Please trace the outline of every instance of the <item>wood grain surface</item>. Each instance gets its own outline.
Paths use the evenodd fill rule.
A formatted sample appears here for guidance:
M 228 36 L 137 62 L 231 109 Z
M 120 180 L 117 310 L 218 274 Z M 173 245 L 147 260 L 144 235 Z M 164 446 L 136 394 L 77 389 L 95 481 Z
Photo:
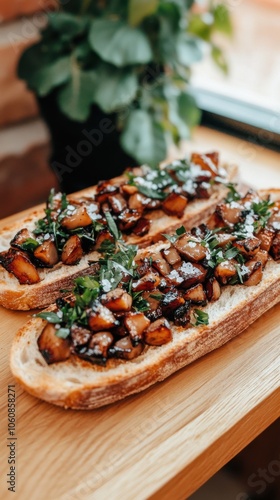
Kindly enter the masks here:
M 73 499 L 103 499 L 142 500 L 147 498 L 160 499 L 185 499 L 280 415 L 280 353 L 279 342 L 280 304 L 268 312 L 237 338 L 146 391 L 116 404 L 90 412 L 64 410 L 40 401 L 26 393 L 16 384 L 16 426 L 17 478 L 15 498 L 22 500 Z M 238 152 L 240 141 L 200 127 L 195 135 L 190 149 L 218 149 L 233 161 L 242 165 L 242 176 L 247 182 L 250 170 L 252 183 L 258 187 L 280 186 L 280 174 L 279 155 L 253 145 L 257 160 L 250 163 L 248 157 L 241 158 Z M 7 489 L 8 458 L 7 401 L 7 386 L 14 383 L 9 369 L 8 358 L 13 335 L 31 313 L 13 312 L 2 309 L 0 326 L 1 348 L 0 352 L 1 388 L 0 400 L 1 416 L 1 459 L 0 498 L 13 498 Z M 255 167 L 261 174 L 251 176 Z M 268 182 L 260 186 L 262 177 Z

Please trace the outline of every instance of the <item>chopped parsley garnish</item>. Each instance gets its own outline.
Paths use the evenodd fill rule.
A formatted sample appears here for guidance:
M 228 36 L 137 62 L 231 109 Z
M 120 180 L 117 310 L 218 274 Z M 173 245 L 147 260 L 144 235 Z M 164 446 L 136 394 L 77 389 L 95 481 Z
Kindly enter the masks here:
M 209 324 L 209 318 L 208 313 L 205 312 L 199 309 L 194 309 L 193 314 L 196 321 L 195 322 L 194 326 L 207 325 Z
M 184 226 L 180 226 L 182 227 L 176 229 L 175 233 L 172 235 L 166 234 L 162 234 L 166 239 L 172 243 L 175 243 L 180 237 L 181 236 L 186 233 L 186 230 Z
M 133 301 L 132 308 L 140 312 L 145 312 L 149 310 L 150 310 L 150 306 L 148 302 L 142 296 L 142 292 L 133 292 L 132 295 Z
M 225 200 L 226 203 L 230 203 L 233 201 L 237 201 L 241 199 L 241 195 L 240 194 L 236 189 L 236 184 L 232 183 L 229 183 L 225 185 L 229 190 L 229 192 L 226 197 Z
M 256 223 L 262 227 L 265 227 L 271 215 L 271 211 L 269 209 L 274 206 L 274 202 L 273 202 L 269 199 L 267 200 L 263 200 L 259 202 L 253 202 L 251 206 L 251 207 L 253 211 L 259 218 L 258 222 Z
M 20 245 L 22 249 L 22 250 L 33 253 L 35 249 L 39 246 L 39 242 L 36 240 L 32 238 L 28 238 Z

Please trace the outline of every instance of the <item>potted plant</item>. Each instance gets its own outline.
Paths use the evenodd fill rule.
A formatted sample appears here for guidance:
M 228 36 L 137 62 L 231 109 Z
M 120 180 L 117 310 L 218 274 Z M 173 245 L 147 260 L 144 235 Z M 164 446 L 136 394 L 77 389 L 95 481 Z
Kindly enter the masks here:
M 168 145 L 189 137 L 191 128 L 199 122 L 200 114 L 193 98 L 188 92 L 191 65 L 202 58 L 205 42 L 210 46 L 214 60 L 225 69 L 222 53 L 212 40 L 215 31 L 230 31 L 229 16 L 224 4 L 208 3 L 207 10 L 197 11 L 194 0 L 85 0 L 78 2 L 71 0 L 60 0 L 60 11 L 49 13 L 46 27 L 42 30 L 40 41 L 26 50 L 20 59 L 18 71 L 19 75 L 36 94 L 42 113 L 50 129 L 53 149 L 50 165 L 59 178 L 63 190 L 70 192 L 94 184 L 99 180 L 117 175 L 126 167 L 144 163 L 154 166 L 166 157 Z

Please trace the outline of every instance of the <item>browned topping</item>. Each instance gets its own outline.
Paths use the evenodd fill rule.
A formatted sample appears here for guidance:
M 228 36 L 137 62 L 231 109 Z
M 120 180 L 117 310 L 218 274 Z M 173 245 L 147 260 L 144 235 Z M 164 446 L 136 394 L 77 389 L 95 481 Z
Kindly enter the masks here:
M 116 289 L 109 292 L 103 297 L 102 298 L 102 304 L 107 306 L 106 307 L 111 311 L 116 312 L 123 312 L 130 311 L 132 306 L 132 299 L 131 295 L 130 295 L 122 289 L 120 288 L 116 288 Z
M 127 360 L 134 359 L 142 353 L 145 345 L 159 346 L 171 341 L 175 325 L 183 329 L 193 326 L 208 325 L 208 314 L 200 308 L 210 302 L 218 300 L 224 285 L 255 286 L 260 283 L 264 269 L 269 259 L 280 259 L 280 230 L 271 226 L 271 210 L 273 210 L 273 224 L 276 224 L 278 206 L 274 206 L 269 200 L 263 200 L 255 193 L 250 192 L 243 199 L 232 188 L 229 200 L 217 207 L 214 217 L 211 217 L 212 230 L 203 224 L 187 233 L 183 227 L 177 230 L 175 235 L 169 236 L 170 244 L 163 245 L 160 250 L 151 249 L 145 254 L 136 255 L 135 247 L 125 245 L 118 240 L 120 250 L 108 257 L 110 263 L 103 259 L 96 265 L 94 278 L 79 278 L 78 286 L 83 287 L 76 296 L 77 304 L 69 306 L 58 303 L 58 315 L 50 318 L 62 334 L 69 335 L 71 340 L 71 352 L 91 362 L 104 364 L 108 358 L 115 357 Z M 238 208 L 239 216 L 237 222 L 233 223 L 232 213 L 226 209 Z M 68 323 L 63 317 L 70 318 Z
M 7 271 L 13 274 L 18 280 L 20 284 L 34 284 L 39 282 L 40 278 L 36 268 L 29 259 L 28 255 L 21 251 L 11 248 L 6 252 L 1 253 L 1 259 L 0 261 Z
M 34 250 L 34 256 L 35 258 L 40 260 L 41 261 L 47 266 L 53 267 L 54 265 L 58 263 L 59 259 L 58 253 L 54 242 L 50 239 L 45 241 Z
M 165 318 L 160 318 L 150 325 L 144 333 L 144 339 L 146 344 L 154 346 L 159 346 L 169 342 L 172 340 L 172 333 L 170 325 Z
M 36 221 L 36 226 L 32 233 L 25 228 L 18 232 L 11 242 L 11 247 L 20 249 L 34 267 L 54 267 L 60 260 L 66 265 L 74 265 L 80 260 L 82 256 L 94 250 L 107 253 L 108 245 L 115 240 L 108 228 L 108 213 L 112 218 L 118 230 L 128 235 L 132 233 L 140 238 L 148 234 L 151 228 L 151 221 L 155 218 L 150 213 L 161 208 L 167 215 L 181 217 L 184 213 L 189 202 L 197 198 L 208 198 L 213 192 L 213 185 L 221 180 L 225 175 L 225 171 L 219 168 L 218 153 L 210 153 L 205 155 L 196 154 L 192 155 L 191 160 L 184 160 L 176 161 L 164 168 L 151 169 L 147 167 L 131 169 L 126 172 L 122 180 L 114 181 L 101 181 L 97 187 L 96 194 L 92 196 L 83 196 L 79 199 L 68 197 L 64 194 L 51 192 L 48 200 L 44 218 Z M 0 256 L 0 261 L 5 268 L 6 259 Z M 32 279 L 24 282 L 32 284 Z M 157 214 L 161 217 L 162 213 Z
M 56 362 L 63 361 L 67 360 L 70 356 L 71 353 L 70 348 L 70 339 L 64 339 L 57 336 L 55 326 L 49 323 L 45 327 L 40 336 L 38 340 L 38 346 L 42 354 L 48 363 L 49 364 Z
M 68 230 L 72 230 L 76 229 L 80 227 L 85 227 L 91 224 L 92 224 L 92 220 L 90 216 L 88 214 L 86 208 L 81 206 L 76 209 L 73 213 L 73 215 L 69 215 L 63 218 L 60 225 Z
M 64 246 L 62 251 L 61 258 L 62 262 L 67 265 L 72 265 L 77 264 L 82 257 L 83 255 L 83 251 L 80 238 L 76 235 L 72 235 L 66 242 Z

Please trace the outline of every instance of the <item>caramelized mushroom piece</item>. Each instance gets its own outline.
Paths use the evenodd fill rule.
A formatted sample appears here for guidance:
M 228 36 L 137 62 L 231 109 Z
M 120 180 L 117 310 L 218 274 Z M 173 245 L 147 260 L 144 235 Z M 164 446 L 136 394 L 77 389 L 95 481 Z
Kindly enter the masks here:
M 71 328 L 71 336 L 72 342 L 74 346 L 75 347 L 79 345 L 86 345 L 89 341 L 92 335 L 91 331 L 89 329 L 73 324 Z
M 258 238 L 261 242 L 260 248 L 268 252 L 270 251 L 270 248 L 272 244 L 273 239 L 275 235 L 275 232 L 266 228 L 264 228 L 259 231 L 257 235 Z
M 219 233 L 215 235 L 215 238 L 218 242 L 217 247 L 223 247 L 232 242 L 236 240 L 238 238 L 234 235 L 225 233 Z
M 206 281 L 205 286 L 205 287 L 207 298 L 210 302 L 215 301 L 219 299 L 221 294 L 221 288 L 219 283 L 215 277 L 211 277 Z
M 120 193 L 115 193 L 117 194 L 111 195 L 108 198 L 108 199 L 113 211 L 115 214 L 119 214 L 124 210 L 127 208 L 127 203 L 125 199 Z
M 243 209 L 243 208 L 240 204 L 236 202 L 233 202 L 229 204 L 222 203 L 217 206 L 215 211 L 217 214 L 222 220 L 226 225 L 232 227 L 232 226 L 240 221 L 241 213 Z
M 210 183 L 206 182 L 202 182 L 197 186 L 196 191 L 196 196 L 201 199 L 209 199 L 212 193 L 212 187 Z
M 172 192 L 167 197 L 162 203 L 162 208 L 164 212 L 168 215 L 175 215 L 178 217 L 182 217 L 183 214 L 188 202 L 187 198 L 183 195 Z
M 119 219 L 120 223 L 119 226 L 121 231 L 126 231 L 134 227 L 138 221 L 141 217 L 142 213 L 136 210 L 126 209 L 119 215 Z
M 165 318 L 161 318 L 150 324 L 149 328 L 143 333 L 145 343 L 149 345 L 158 346 L 168 343 L 172 340 L 172 333 L 171 328 L 168 322 Z
M 62 262 L 67 265 L 73 265 L 77 264 L 80 259 L 81 259 L 83 255 L 83 251 L 80 238 L 76 235 L 72 235 L 66 242 L 64 246 L 62 251 L 61 258 Z
M 151 322 L 150 321 L 142 312 L 130 312 L 125 315 L 124 320 L 124 324 L 130 335 L 133 345 L 135 345 L 140 342 L 142 338 L 143 332 L 147 329 Z
M 180 326 L 185 327 L 190 324 L 190 302 L 185 302 L 185 304 L 176 309 L 174 313 L 174 322 L 176 326 Z
M 54 324 L 48 323 L 43 330 L 38 339 L 38 347 L 42 355 L 48 364 L 67 360 L 70 356 L 71 353 L 70 348 L 70 340 L 61 338 L 56 335 L 56 330 Z
M 137 235 L 138 236 L 143 236 L 149 232 L 151 224 L 151 221 L 143 217 L 141 217 L 136 224 L 133 229 L 133 233 Z
M 216 212 L 214 212 L 209 218 L 207 222 L 207 227 L 211 230 L 218 228 L 222 228 L 226 225 L 225 224 L 223 220 L 220 215 Z
M 168 263 L 172 266 L 176 265 L 174 264 L 179 264 L 182 260 L 179 254 L 173 245 L 168 248 L 160 251 Z
M 119 186 L 116 185 L 111 183 L 111 181 L 101 181 L 100 183 L 99 181 L 97 188 L 97 192 L 95 196 L 96 201 L 97 201 L 102 204 L 106 202 L 107 202 L 108 199 L 110 195 L 117 193 L 119 190 Z
M 96 238 L 96 241 L 93 249 L 97 251 L 101 249 L 102 245 L 105 241 L 112 242 L 112 243 L 114 242 L 114 238 L 111 234 L 108 229 L 104 229 L 99 232 Z
M 182 265 L 175 270 L 175 269 L 168 275 L 168 279 L 172 281 L 175 286 L 178 285 L 185 289 L 189 288 L 194 285 L 198 283 L 203 283 L 205 280 L 207 274 L 207 270 L 199 264 L 188 262 L 183 262 Z
M 17 232 L 15 236 L 13 238 L 10 243 L 11 247 L 18 248 L 20 249 L 23 243 L 25 243 L 26 240 L 33 237 L 29 231 L 25 228 Z
M 9 272 L 13 274 L 18 280 L 20 284 L 34 284 L 40 282 L 40 277 L 36 268 L 25 253 L 15 249 L 11 248 L 9 250 L 0 254 L 0 264 Z
M 160 304 L 164 294 L 157 290 L 156 291 L 148 292 L 144 292 L 142 296 L 144 300 L 148 301 L 149 309 L 150 310 L 146 311 L 145 310 L 145 314 L 150 320 L 154 321 L 160 317 L 162 316 L 162 309 Z
M 127 293 L 127 292 L 120 288 L 116 288 L 116 289 L 109 292 L 102 298 L 102 304 L 106 306 L 110 311 L 115 312 L 125 312 L 130 311 L 130 310 L 132 306 L 132 296 Z
M 181 255 L 189 260 L 193 262 L 198 262 L 202 260 L 206 257 L 207 253 L 207 249 L 202 245 L 198 239 L 193 236 L 185 233 L 182 237 L 177 240 L 174 244 L 175 247 L 179 253 Z
M 160 281 L 160 279 L 158 275 L 152 272 L 148 273 L 142 277 L 132 285 L 133 291 L 137 292 L 140 291 L 149 291 L 154 289 L 159 285 Z
M 268 259 L 268 252 L 264 250 L 259 250 L 255 255 L 253 259 L 253 261 L 257 261 L 261 262 L 262 266 L 263 270 L 264 269 L 267 263 Z
M 200 283 L 190 288 L 185 292 L 184 297 L 185 300 L 189 300 L 193 303 L 201 305 L 206 305 L 207 300 L 206 298 L 206 294 L 204 290 L 203 285 Z
M 252 257 L 259 251 L 261 244 L 260 240 L 257 238 L 253 236 L 252 236 L 245 239 L 236 241 L 233 244 L 234 248 L 235 246 L 241 254 L 246 257 Z
M 107 358 L 108 351 L 109 347 L 113 344 L 114 338 L 112 334 L 110 332 L 106 331 L 101 331 L 91 336 L 90 343 L 89 341 L 88 353 L 89 353 L 91 357 L 98 357 Z
M 135 186 L 127 184 L 123 184 L 120 188 L 120 191 L 126 195 L 130 196 L 138 192 L 138 188 Z
M 153 270 L 152 269 L 151 260 L 147 258 L 143 258 L 145 259 L 139 259 L 141 260 L 137 261 L 137 274 L 141 277 L 142 277 Z
M 53 240 L 49 239 L 50 240 L 46 240 L 34 250 L 34 257 L 35 257 L 41 261 L 47 266 L 53 267 L 59 260 L 58 252 L 57 251 L 56 246 Z
M 271 248 L 270 250 L 271 254 L 275 260 L 279 260 L 280 258 L 280 232 L 278 232 L 275 236 L 272 243 Z
M 115 342 L 114 346 L 110 348 L 109 353 L 111 356 L 127 360 L 131 360 L 139 356 L 142 352 L 144 348 L 143 344 L 139 343 L 135 346 L 133 346 L 131 339 L 128 335 Z
M 231 278 L 232 278 L 237 275 L 236 265 L 235 261 L 231 260 L 224 260 L 226 261 L 222 262 L 216 266 L 214 273 L 219 282 L 223 284 L 227 284 Z
M 131 195 L 128 201 L 128 203 L 129 209 L 133 210 L 137 210 L 139 213 L 144 211 L 144 206 L 146 197 L 142 194 L 138 192 L 135 193 Z
M 86 208 L 81 206 L 77 208 L 73 214 L 65 216 L 62 220 L 61 222 L 61 226 L 68 230 L 72 230 L 76 229 L 80 227 L 85 227 L 91 224 L 92 224 L 92 220 L 90 216 L 88 214 Z
M 106 306 L 102 305 L 99 301 L 95 301 L 92 306 L 92 308 L 87 311 L 88 320 L 88 324 L 91 330 L 95 332 L 96 331 L 106 330 L 115 327 L 113 326 L 118 326 L 118 322 L 113 314 Z
M 254 262 L 256 261 L 249 261 L 244 265 L 248 270 L 248 274 L 245 275 L 243 284 L 246 286 L 255 286 L 259 284 L 262 279 L 263 273 L 262 267 L 262 263 L 260 261 Z
M 170 266 L 167 261 L 163 258 L 161 252 L 159 251 L 154 253 L 153 253 L 151 257 L 152 259 L 152 266 L 164 276 L 168 275 L 169 274 L 171 270 Z
M 185 302 L 184 298 L 176 288 L 175 288 L 164 294 L 164 295 L 162 299 L 161 304 L 164 315 L 168 316 L 174 312 L 174 310 L 183 305 Z
M 200 166 L 203 170 L 208 170 L 211 174 L 213 177 L 217 175 L 218 175 L 219 154 L 217 152 L 214 152 L 205 154 L 192 153 L 190 161 L 193 163 Z

